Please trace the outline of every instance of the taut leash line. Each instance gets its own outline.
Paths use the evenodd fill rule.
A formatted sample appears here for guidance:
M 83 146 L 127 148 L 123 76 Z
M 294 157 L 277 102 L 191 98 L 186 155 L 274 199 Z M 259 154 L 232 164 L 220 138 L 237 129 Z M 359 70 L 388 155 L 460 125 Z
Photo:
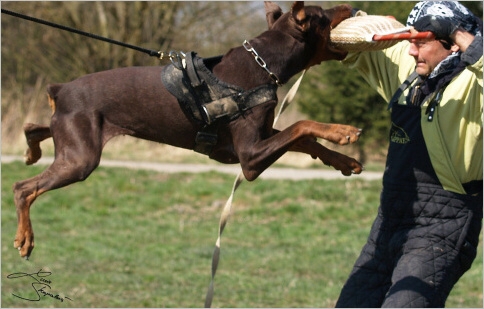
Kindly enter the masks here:
M 7 10 L 2 8 L 1 13 L 24 19 L 30 21 L 38 23 L 52 27 L 66 31 L 72 32 L 77 34 L 85 36 L 113 44 L 121 46 L 145 53 L 151 56 L 157 57 L 161 58 L 164 54 L 158 51 L 147 49 L 122 42 L 107 38 L 94 34 L 86 32 L 73 28 L 57 24 L 47 21 L 15 12 Z

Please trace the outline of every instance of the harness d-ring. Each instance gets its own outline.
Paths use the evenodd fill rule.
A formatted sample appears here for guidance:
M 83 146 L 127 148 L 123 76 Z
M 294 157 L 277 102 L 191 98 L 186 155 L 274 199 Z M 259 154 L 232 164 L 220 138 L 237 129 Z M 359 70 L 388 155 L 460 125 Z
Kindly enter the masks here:
M 182 70 L 184 67 L 183 60 L 180 56 L 180 53 L 183 58 L 186 58 L 186 54 L 184 52 L 180 51 L 181 52 L 170 51 L 168 55 L 169 58 L 172 63 L 177 69 Z

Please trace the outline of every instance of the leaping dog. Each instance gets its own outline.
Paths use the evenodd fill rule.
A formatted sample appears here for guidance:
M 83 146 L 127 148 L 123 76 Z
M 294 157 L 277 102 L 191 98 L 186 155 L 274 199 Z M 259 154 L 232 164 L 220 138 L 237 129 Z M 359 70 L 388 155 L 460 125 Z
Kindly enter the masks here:
M 34 164 L 41 156 L 40 142 L 52 136 L 55 147 L 55 160 L 47 169 L 37 176 L 15 183 L 13 187 L 18 219 L 18 227 L 14 243 L 21 256 L 28 258 L 34 247 L 34 236 L 29 211 L 35 199 L 45 192 L 85 180 L 99 164 L 104 145 L 115 135 L 129 135 L 147 140 L 206 153 L 211 159 L 228 164 L 239 163 L 246 179 L 252 181 L 286 152 L 291 151 L 306 153 L 339 170 L 346 176 L 363 171 L 361 164 L 354 159 L 326 148 L 315 140 L 320 138 L 342 145 L 356 142 L 362 130 L 348 125 L 319 123 L 307 120 L 298 121 L 282 131 L 273 129 L 274 111 L 277 104 L 276 88 L 303 70 L 327 60 L 342 60 L 347 54 L 333 48 L 329 41 L 330 29 L 352 15 L 350 5 L 340 5 L 326 11 L 317 6 L 304 6 L 304 2 L 294 2 L 290 12 L 284 13 L 275 3 L 265 2 L 265 8 L 269 30 L 218 57 L 203 59 L 192 53 L 184 55 L 174 54 L 170 66 L 128 67 L 90 74 L 67 83 L 49 85 L 47 91 L 53 113 L 50 126 L 26 124 L 24 128 L 27 141 L 26 164 Z

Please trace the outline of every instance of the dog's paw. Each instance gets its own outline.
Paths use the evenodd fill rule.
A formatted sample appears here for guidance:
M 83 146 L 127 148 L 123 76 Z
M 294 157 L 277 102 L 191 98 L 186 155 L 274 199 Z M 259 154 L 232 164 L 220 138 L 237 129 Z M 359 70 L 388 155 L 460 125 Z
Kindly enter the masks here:
M 321 129 L 318 133 L 321 135 L 317 136 L 322 138 L 333 143 L 341 145 L 345 145 L 356 142 L 362 134 L 362 129 L 357 128 L 349 125 L 337 124 L 321 124 Z
M 14 248 L 16 248 L 19 252 L 20 256 L 28 260 L 32 251 L 34 247 L 34 245 L 33 234 L 31 233 L 26 232 L 26 233 L 17 232 L 17 234 L 14 241 Z
M 363 165 L 355 159 L 347 156 L 340 153 L 334 152 L 331 157 L 326 157 L 323 163 L 336 169 L 337 170 L 341 171 L 342 174 L 346 176 L 350 176 L 354 174 L 360 174 L 364 169 Z
M 342 125 L 342 127 L 339 127 L 336 132 L 338 136 L 333 142 L 341 145 L 345 145 L 349 144 L 354 143 L 358 140 L 362 132 L 362 129 L 357 128 L 350 126 Z

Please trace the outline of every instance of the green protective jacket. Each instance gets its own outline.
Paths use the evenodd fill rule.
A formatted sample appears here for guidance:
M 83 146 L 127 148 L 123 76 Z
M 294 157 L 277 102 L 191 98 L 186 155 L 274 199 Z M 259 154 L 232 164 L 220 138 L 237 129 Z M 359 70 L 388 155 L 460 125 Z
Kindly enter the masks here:
M 422 131 L 433 167 L 444 189 L 450 191 L 461 194 L 466 194 L 462 184 L 483 179 L 483 131 L 482 127 L 483 117 L 483 60 L 482 49 L 478 53 L 478 60 L 467 66 L 465 70 L 455 77 L 442 93 L 442 99 L 435 111 L 433 121 L 428 121 L 426 113 L 427 107 L 436 94 L 431 95 L 423 104 L 421 108 L 421 117 Z M 398 88 L 415 69 L 415 60 L 408 53 L 410 43 L 405 40 L 393 46 L 381 51 L 350 53 L 343 62 L 352 69 L 357 69 L 366 81 L 388 102 Z M 405 98 L 408 93 L 410 86 L 398 100 L 398 104 L 406 104 Z

